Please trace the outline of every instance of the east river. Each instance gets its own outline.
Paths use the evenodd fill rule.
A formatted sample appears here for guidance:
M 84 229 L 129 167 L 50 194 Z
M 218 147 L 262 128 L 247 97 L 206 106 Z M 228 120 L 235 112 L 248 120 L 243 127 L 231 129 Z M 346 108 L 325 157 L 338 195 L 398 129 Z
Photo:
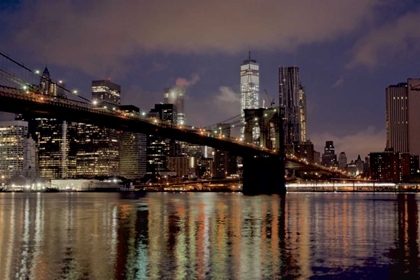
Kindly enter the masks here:
M 0 193 L 0 279 L 278 279 L 282 278 L 295 279 L 335 279 L 339 278 L 364 279 L 419 279 L 419 195 L 413 194 L 378 193 L 288 193 L 285 198 L 278 196 L 245 196 L 239 193 L 149 193 L 139 197 L 124 197 L 117 193 Z

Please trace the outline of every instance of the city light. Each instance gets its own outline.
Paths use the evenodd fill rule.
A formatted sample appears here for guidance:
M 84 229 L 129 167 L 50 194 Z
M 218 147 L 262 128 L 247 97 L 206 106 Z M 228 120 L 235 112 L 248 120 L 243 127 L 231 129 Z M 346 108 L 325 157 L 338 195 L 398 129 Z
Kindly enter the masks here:
M 35 70 L 35 74 L 40 74 L 40 71 L 39 70 Z

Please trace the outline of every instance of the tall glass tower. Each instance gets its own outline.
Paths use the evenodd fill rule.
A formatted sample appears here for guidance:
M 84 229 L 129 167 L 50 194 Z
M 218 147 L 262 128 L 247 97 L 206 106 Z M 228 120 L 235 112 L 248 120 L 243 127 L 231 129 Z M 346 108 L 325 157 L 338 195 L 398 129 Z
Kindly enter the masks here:
M 244 126 L 246 121 L 244 117 L 244 109 L 255 109 L 259 108 L 259 65 L 256 61 L 251 59 L 251 53 L 250 51 L 248 59 L 243 62 L 241 66 L 240 76 L 241 94 L 241 117 L 243 126 L 241 129 L 241 139 L 244 139 L 244 132 L 245 128 Z M 259 138 L 259 128 L 255 128 L 253 132 L 253 138 L 255 139 Z
M 295 66 L 291 67 L 279 67 L 279 104 L 284 110 L 284 126 L 285 144 L 290 145 L 295 142 L 299 142 L 307 136 L 301 137 L 301 118 L 305 111 L 303 106 L 306 102 L 305 92 L 300 83 L 299 76 L 299 68 Z M 305 120 L 305 127 L 306 125 L 306 118 Z M 306 127 L 305 129 L 305 135 L 306 133 Z

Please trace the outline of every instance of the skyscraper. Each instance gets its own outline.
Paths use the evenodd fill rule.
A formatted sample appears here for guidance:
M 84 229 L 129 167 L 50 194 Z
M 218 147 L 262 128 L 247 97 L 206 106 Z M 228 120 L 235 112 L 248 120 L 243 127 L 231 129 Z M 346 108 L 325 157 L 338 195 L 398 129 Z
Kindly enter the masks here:
M 120 168 L 119 172 L 120 176 L 130 179 L 142 178 L 146 173 L 146 154 L 147 136 L 144 134 L 125 131 L 121 133 L 120 144 L 120 151 L 119 155 L 120 161 L 119 168 Z M 124 111 L 138 117 L 140 117 L 139 108 L 131 105 L 125 106 L 120 106 L 120 110 Z
M 420 155 L 420 94 L 420 78 L 416 79 L 411 79 L 411 78 L 407 80 L 408 88 L 407 87 L 408 93 L 408 108 L 406 107 L 405 113 L 408 109 L 408 141 L 409 153 L 412 155 Z
M 306 104 L 306 99 L 303 88 L 300 84 L 299 72 L 299 68 L 295 66 L 290 67 L 279 67 L 279 105 L 284 111 L 284 126 L 285 144 L 288 145 L 302 141 L 301 120 L 301 105 Z M 304 138 L 306 138 L 306 115 L 305 117 L 305 134 Z M 302 106 L 302 114 L 305 114 L 306 109 Z M 302 102 L 300 101 L 302 96 Z
M 168 87 L 164 88 L 164 104 L 174 104 L 177 110 L 176 117 L 176 123 L 181 125 L 185 124 L 184 100 L 185 92 L 185 87 L 175 86 L 171 87 Z
M 347 162 L 347 158 L 345 152 L 341 152 L 338 159 L 338 166 L 339 170 L 345 170 L 346 168 Z
M 251 59 L 251 53 L 250 51 L 248 59 L 243 62 L 240 68 L 240 76 L 241 98 L 241 117 L 243 126 L 241 129 L 241 139 L 244 139 L 245 123 L 246 121 L 244 117 L 244 109 L 259 109 L 259 65 L 256 61 Z M 256 127 L 253 132 L 253 138 L 255 139 L 259 137 L 259 129 L 260 128 Z
M 167 163 L 167 158 L 170 152 L 170 144 L 163 138 L 158 136 L 152 135 L 147 135 L 147 174 L 152 175 L 158 175 L 164 172 L 168 172 Z M 174 104 L 155 104 L 155 108 L 150 110 L 148 117 L 152 117 L 171 125 L 176 123 L 177 109 Z
M 76 168 L 75 173 L 71 174 L 73 176 L 83 177 L 106 176 L 117 176 L 119 173 L 119 160 L 120 138 L 121 133 L 117 130 L 95 125 L 82 123 L 74 124 L 76 131 L 76 137 L 72 141 L 70 153 L 75 156 Z M 121 102 L 120 93 L 121 95 L 121 86 L 108 80 L 97 80 L 92 82 L 92 101 L 98 106 L 105 107 L 110 110 L 117 109 Z
M 337 166 L 337 157 L 335 153 L 335 149 L 334 146 L 333 141 L 326 141 L 326 143 L 324 149 L 324 153 L 322 156 L 322 164 L 325 166 L 329 167 L 333 167 Z
M 0 121 L 0 175 L 4 178 L 9 178 L 16 175 L 28 175 L 25 169 L 31 169 L 35 170 L 35 160 L 34 155 L 35 149 L 33 145 L 30 147 L 29 141 L 34 141 L 30 138 L 28 138 L 28 123 L 25 121 Z M 27 149 L 32 147 L 32 152 Z
M 409 152 L 408 133 L 409 126 L 408 117 L 408 105 L 409 101 L 408 98 L 407 83 L 400 83 L 396 85 L 391 85 L 386 88 L 386 149 L 390 149 L 392 148 L 397 152 L 403 152 L 401 153 Z
M 306 118 L 306 96 L 305 89 L 301 84 L 299 87 L 299 113 L 300 129 L 301 133 L 300 134 L 300 140 L 302 143 L 306 142 L 307 138 L 307 130 L 306 125 L 307 127 Z

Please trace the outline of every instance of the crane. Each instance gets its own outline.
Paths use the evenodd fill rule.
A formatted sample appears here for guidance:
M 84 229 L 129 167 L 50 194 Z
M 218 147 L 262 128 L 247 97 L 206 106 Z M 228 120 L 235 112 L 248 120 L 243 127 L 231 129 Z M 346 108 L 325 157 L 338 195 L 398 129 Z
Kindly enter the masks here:
M 270 102 L 270 108 L 272 108 L 275 103 L 275 99 L 273 99 L 270 101 L 270 98 L 266 89 L 264 89 L 265 93 L 266 93 L 267 97 Z

